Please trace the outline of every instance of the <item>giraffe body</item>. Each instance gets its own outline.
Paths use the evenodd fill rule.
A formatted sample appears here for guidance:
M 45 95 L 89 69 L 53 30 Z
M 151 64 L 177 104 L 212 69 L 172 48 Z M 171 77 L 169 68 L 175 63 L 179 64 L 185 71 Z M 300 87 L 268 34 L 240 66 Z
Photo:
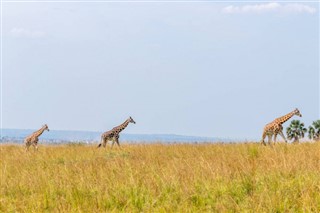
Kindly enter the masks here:
M 120 125 L 113 128 L 113 129 L 106 132 L 101 135 L 101 141 L 98 146 L 97 148 L 101 147 L 102 144 L 104 148 L 105 147 L 107 146 L 105 145 L 109 142 L 107 141 L 112 141 L 112 145 L 111 149 L 113 147 L 114 143 L 118 143 L 117 144 L 120 148 L 119 139 L 121 130 L 122 131 L 127 127 L 129 123 L 136 123 L 130 116 L 125 122 Z
M 46 123 L 42 128 L 36 131 L 30 135 L 25 138 L 24 142 L 26 147 L 26 151 L 28 151 L 28 150 L 31 145 L 35 148 L 34 149 L 38 150 L 37 144 L 39 140 L 39 136 L 46 130 L 49 131 L 49 129 Z
M 287 114 L 276 119 L 270 123 L 265 126 L 263 132 L 261 143 L 261 144 L 266 145 L 266 144 L 264 140 L 268 135 L 268 142 L 270 146 L 272 142 L 272 137 L 274 137 L 273 142 L 274 140 L 274 145 L 276 142 L 276 138 L 278 134 L 284 139 L 287 144 L 287 141 L 283 133 L 283 128 L 282 124 L 286 122 L 288 120 L 293 116 L 296 115 L 300 117 L 302 117 L 302 116 L 298 109 L 295 109 L 295 110 Z

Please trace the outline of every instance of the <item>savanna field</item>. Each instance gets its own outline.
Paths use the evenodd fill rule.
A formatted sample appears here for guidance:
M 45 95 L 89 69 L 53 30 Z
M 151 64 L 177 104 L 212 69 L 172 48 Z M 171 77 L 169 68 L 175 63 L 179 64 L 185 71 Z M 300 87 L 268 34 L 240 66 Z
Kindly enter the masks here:
M 1 187 L 0 212 L 7 212 L 320 212 L 320 143 L 280 144 L 273 147 L 267 146 L 261 146 L 257 143 L 242 143 L 240 144 L 184 144 L 164 145 L 160 144 L 134 145 L 122 145 L 121 149 L 115 146 L 113 150 L 98 149 L 94 146 L 80 145 L 61 145 L 57 146 L 39 145 L 39 152 L 34 152 L 32 148 L 27 154 L 21 145 L 1 145 Z

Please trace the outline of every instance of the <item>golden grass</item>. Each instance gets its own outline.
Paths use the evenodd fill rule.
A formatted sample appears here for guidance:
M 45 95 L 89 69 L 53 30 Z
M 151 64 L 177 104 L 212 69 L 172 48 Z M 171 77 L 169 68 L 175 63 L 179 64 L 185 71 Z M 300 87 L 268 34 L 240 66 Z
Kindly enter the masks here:
M 120 150 L 117 146 L 112 150 L 97 149 L 93 146 L 75 145 L 47 146 L 40 144 L 38 153 L 31 150 L 27 154 L 22 146 L 12 145 L 0 145 L 1 151 L 1 193 L 0 212 L 118 212 L 204 212 L 208 211 L 227 212 L 320 212 L 320 143 L 307 143 L 295 145 L 280 144 L 273 148 L 251 143 L 248 144 L 214 144 L 190 145 L 186 144 L 174 145 L 124 145 Z

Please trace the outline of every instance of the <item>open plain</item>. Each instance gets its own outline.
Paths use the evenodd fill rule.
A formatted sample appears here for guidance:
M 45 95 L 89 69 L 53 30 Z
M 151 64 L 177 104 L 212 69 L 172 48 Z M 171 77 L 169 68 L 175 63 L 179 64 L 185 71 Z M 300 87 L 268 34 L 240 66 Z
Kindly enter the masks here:
M 140 144 L 132 145 L 128 144 L 112 149 L 98 149 L 94 146 L 82 145 L 39 145 L 39 151 L 33 151 L 25 152 L 24 147 L 19 145 L 1 145 L 0 167 L 1 171 L 1 185 L 0 212 L 9 212 L 114 212 L 227 212 L 320 212 L 320 143 L 306 143 L 296 144 L 279 144 L 273 147 L 260 145 L 256 143 L 222 144 Z

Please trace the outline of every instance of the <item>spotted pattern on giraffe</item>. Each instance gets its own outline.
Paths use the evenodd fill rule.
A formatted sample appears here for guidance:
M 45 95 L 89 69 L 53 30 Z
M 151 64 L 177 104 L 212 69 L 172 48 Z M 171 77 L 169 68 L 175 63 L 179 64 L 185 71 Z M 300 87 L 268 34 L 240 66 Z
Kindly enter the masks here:
M 38 147 L 37 145 L 39 140 L 39 136 L 43 134 L 42 133 L 46 130 L 49 131 L 48 125 L 46 124 L 44 125 L 38 130 L 34 132 L 30 135 L 25 138 L 24 142 L 26 147 L 26 151 L 28 151 L 30 146 L 32 145 L 36 151 L 37 149 L 38 151 Z
M 119 141 L 120 133 L 121 132 L 127 127 L 129 123 L 137 123 L 131 118 L 133 117 L 129 117 L 126 121 L 121 124 L 122 125 L 117 126 L 110 130 L 105 132 L 101 135 L 101 141 L 97 147 L 98 148 L 102 146 L 105 147 L 108 142 L 108 141 L 112 141 L 111 149 L 112 148 L 113 148 L 114 143 L 118 143 L 116 144 L 120 147 Z
M 288 120 L 295 115 L 302 117 L 302 116 L 299 110 L 296 107 L 296 109 L 289 113 L 276 119 L 270 123 L 269 123 L 264 127 L 262 137 L 261 144 L 266 145 L 265 141 L 264 141 L 267 136 L 268 136 L 268 141 L 269 145 L 272 145 L 272 137 L 274 138 L 273 141 L 274 145 L 276 143 L 276 139 L 278 134 L 284 139 L 287 144 L 287 141 L 283 133 L 283 128 L 282 124 L 286 122 Z

